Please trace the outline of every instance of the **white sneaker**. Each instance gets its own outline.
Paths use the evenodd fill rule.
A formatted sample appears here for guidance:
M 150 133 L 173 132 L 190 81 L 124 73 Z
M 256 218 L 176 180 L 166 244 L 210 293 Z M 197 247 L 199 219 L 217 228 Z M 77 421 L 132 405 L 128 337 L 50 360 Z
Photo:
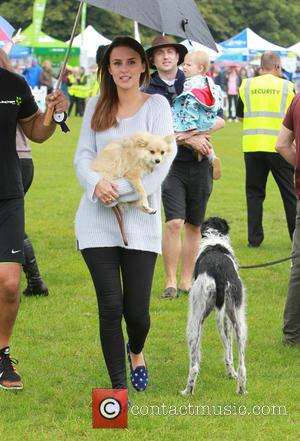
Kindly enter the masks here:
M 231 124 L 232 120 L 231 117 L 230 119 L 229 117 L 228 122 L 230 122 Z
M 235 121 L 237 124 L 239 122 L 238 118 L 236 118 Z

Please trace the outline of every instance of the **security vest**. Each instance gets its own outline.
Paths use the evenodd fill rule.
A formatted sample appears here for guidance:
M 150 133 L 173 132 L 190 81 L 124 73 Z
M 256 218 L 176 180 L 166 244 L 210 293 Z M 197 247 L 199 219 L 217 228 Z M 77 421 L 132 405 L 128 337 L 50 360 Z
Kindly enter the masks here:
M 73 74 L 69 74 L 68 77 L 68 81 L 70 85 L 68 87 L 68 92 L 69 96 L 74 96 L 75 94 L 76 83 L 76 79 L 74 75 Z
M 90 87 L 88 82 L 88 78 L 87 74 L 82 74 L 84 75 L 81 75 L 77 83 L 77 86 L 75 90 L 75 95 L 77 98 L 81 98 L 84 99 L 90 96 Z
M 98 95 L 99 93 L 99 82 L 96 73 L 91 76 L 91 95 L 92 97 Z
M 240 97 L 244 104 L 243 139 L 243 152 L 250 152 L 261 151 L 268 152 L 275 152 L 275 145 L 284 116 L 294 96 L 293 89 L 293 84 L 287 80 L 275 76 L 271 74 L 267 74 L 248 79 L 244 79 L 239 90 Z

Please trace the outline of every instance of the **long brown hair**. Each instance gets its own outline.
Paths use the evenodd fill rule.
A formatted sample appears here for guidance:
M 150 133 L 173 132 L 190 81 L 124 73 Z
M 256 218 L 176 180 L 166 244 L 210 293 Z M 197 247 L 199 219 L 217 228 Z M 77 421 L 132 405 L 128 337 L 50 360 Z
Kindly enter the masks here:
M 15 73 L 15 71 L 9 59 L 7 54 L 6 53 L 3 49 L 0 49 L 0 67 L 9 71 Z
M 110 59 L 110 55 L 113 49 L 117 47 L 128 47 L 132 49 L 140 55 L 142 63 L 145 65 L 145 70 L 140 77 L 140 86 L 148 83 L 150 78 L 149 66 L 146 54 L 141 44 L 131 37 L 116 37 L 107 49 L 98 67 L 97 75 L 100 80 L 100 95 L 92 119 L 91 124 L 92 130 L 99 131 L 105 130 L 116 125 L 117 121 L 118 95 L 116 86 L 109 71 Z

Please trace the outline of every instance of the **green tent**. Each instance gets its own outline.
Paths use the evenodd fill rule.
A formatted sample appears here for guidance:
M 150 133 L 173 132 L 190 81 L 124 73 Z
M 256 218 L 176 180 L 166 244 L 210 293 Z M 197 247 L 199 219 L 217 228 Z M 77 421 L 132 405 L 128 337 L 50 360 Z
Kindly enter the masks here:
M 57 64 L 63 61 L 68 45 L 68 44 L 62 41 L 55 39 L 41 31 L 40 31 L 36 37 L 34 34 L 34 28 L 33 24 L 31 24 L 20 34 L 26 37 L 26 39 L 21 45 L 32 48 L 32 54 L 34 55 L 42 61 L 48 58 L 52 63 Z M 72 47 L 68 64 L 73 65 L 79 65 L 80 48 L 76 47 Z

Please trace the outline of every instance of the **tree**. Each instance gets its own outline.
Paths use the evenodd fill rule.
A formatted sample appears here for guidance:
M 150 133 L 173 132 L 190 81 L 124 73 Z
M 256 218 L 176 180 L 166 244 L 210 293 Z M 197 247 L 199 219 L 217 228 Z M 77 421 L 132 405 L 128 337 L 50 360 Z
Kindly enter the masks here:
M 267 4 L 265 0 L 195 0 L 215 39 L 218 42 L 231 37 L 246 27 L 250 27 L 261 36 L 281 46 L 288 46 L 299 41 L 300 37 L 299 29 L 300 13 L 299 0 L 269 0 Z M 43 29 L 46 33 L 54 37 L 65 41 L 69 40 L 79 3 L 75 0 L 64 0 L 59 2 L 55 0 L 47 0 Z M 118 35 L 133 35 L 133 25 L 132 21 L 104 10 L 88 5 L 87 14 L 87 24 L 93 25 L 98 32 L 111 39 Z M 1 0 L 0 7 L 0 14 L 8 20 L 16 29 L 20 27 L 24 28 L 31 24 L 33 0 Z M 147 46 L 158 33 L 140 25 L 140 30 L 143 44 Z M 76 32 L 81 32 L 79 24 Z

